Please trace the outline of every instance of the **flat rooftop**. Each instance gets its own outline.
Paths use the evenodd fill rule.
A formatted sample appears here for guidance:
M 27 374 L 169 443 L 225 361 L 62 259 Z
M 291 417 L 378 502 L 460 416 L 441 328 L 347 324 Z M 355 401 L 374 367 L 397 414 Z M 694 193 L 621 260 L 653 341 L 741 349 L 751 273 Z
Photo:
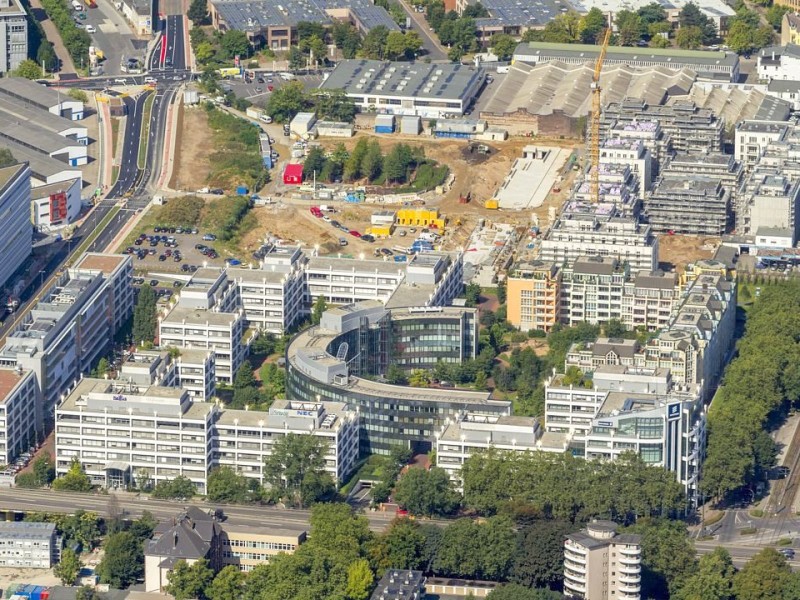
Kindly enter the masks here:
M 97 270 L 107 275 L 111 274 L 128 260 L 128 257 L 120 255 L 96 253 L 85 253 L 79 260 L 74 267 L 77 269 Z
M 0 168 L 0 190 L 4 187 L 23 170 L 24 170 L 25 166 L 22 162 L 17 164 L 11 165 L 6 167 Z
M 349 9 L 358 19 L 367 30 L 381 24 L 391 30 L 400 30 L 398 26 L 383 7 L 376 6 L 369 0 L 293 0 L 289 2 L 282 0 L 212 0 L 213 5 L 230 28 L 253 33 L 273 26 L 293 26 L 302 21 L 306 22 L 329 23 L 333 21 L 328 11 L 335 11 L 339 9 Z
M 51 178 L 66 179 L 82 178 L 82 174 L 80 168 L 71 166 L 46 154 L 25 145 L 13 139 L 6 138 L 2 140 L 2 145 L 10 150 L 16 160 L 29 163 L 33 177 L 44 182 Z M 0 81 L 4 81 L 1 77 Z
M 27 14 L 24 8 L 19 0 L 11 0 L 9 7 L 0 7 L 0 15 L 7 16 L 19 15 L 24 16 Z
M 320 89 L 341 89 L 351 95 L 370 95 L 442 100 L 451 99 L 466 100 L 470 90 L 475 90 L 479 81 L 483 79 L 483 70 L 472 66 L 449 63 L 428 64 L 421 62 L 393 62 L 361 59 L 341 60 L 326 79 L 319 85 Z
M 571 151 L 567 149 L 554 147 L 536 147 L 536 157 L 522 157 L 515 159 L 510 171 L 495 194 L 501 208 L 522 210 L 536 208 L 543 204 L 550 192 L 560 170 L 564 165 Z
M 237 313 L 216 312 L 212 310 L 205 310 L 197 308 L 184 307 L 178 304 L 165 316 L 162 322 L 173 324 L 179 323 L 194 324 L 207 324 L 217 326 L 229 326 L 241 317 Z
M 15 368 L 0 368 L 0 404 L 5 403 L 15 389 L 23 380 L 30 371 L 24 371 L 20 374 Z

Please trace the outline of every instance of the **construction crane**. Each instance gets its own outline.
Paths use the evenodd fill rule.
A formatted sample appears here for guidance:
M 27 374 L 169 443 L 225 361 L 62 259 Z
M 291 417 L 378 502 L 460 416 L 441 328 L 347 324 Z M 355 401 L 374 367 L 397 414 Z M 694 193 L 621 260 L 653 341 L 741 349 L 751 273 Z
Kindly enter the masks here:
M 596 61 L 591 85 L 592 97 L 592 109 L 590 129 L 590 136 L 591 178 L 591 200 L 594 204 L 599 202 L 599 175 L 600 141 L 601 97 L 600 77 L 612 31 L 610 26 L 605 31 L 600 52 Z

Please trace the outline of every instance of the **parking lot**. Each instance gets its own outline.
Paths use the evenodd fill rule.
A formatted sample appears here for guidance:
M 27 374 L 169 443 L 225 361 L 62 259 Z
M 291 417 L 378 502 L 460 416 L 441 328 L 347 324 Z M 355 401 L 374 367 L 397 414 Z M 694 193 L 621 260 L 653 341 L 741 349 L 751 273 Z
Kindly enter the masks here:
M 255 79 L 248 83 L 241 79 L 226 79 L 220 83 L 228 85 L 233 93 L 238 97 L 246 99 L 252 103 L 261 107 L 265 107 L 271 93 L 287 83 L 288 81 L 269 71 L 257 71 Z M 323 80 L 322 73 L 318 74 L 297 76 L 295 79 L 303 84 L 306 89 L 316 89 Z M 268 88 L 272 86 L 272 91 Z

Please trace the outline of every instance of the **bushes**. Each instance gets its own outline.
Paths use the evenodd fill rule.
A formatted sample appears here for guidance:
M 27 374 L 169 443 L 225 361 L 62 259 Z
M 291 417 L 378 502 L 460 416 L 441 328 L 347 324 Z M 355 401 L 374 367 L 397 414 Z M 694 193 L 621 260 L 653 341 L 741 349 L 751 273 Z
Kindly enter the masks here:
M 214 230 L 219 240 L 224 241 L 228 241 L 234 238 L 239 231 L 243 220 L 251 208 L 249 199 L 239 196 L 227 197 L 212 201 L 209 206 L 209 209 L 203 223 L 204 227 Z
M 217 150 L 210 156 L 211 172 L 209 176 L 209 185 L 228 188 L 244 184 L 251 189 L 259 189 L 270 180 L 269 171 L 264 167 L 261 156 L 259 142 L 260 128 L 254 126 L 248 121 L 216 109 L 213 105 L 208 108 L 208 123 L 214 134 L 214 144 Z
M 76 66 L 88 66 L 89 62 L 88 53 L 91 39 L 88 33 L 78 28 L 73 20 L 70 8 L 65 0 L 42 0 L 42 5 L 49 18 L 55 25 L 67 50 Z
M 160 225 L 168 227 L 176 227 L 195 226 L 199 224 L 200 220 L 201 212 L 205 204 L 204 199 L 194 196 L 185 196 L 174 199 L 172 199 L 159 211 L 158 221 Z

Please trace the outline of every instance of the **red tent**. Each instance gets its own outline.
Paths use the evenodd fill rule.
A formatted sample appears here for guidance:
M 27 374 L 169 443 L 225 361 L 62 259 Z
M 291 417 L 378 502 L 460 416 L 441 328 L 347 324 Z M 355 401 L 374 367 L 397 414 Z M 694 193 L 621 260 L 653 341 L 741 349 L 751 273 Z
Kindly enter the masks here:
M 283 176 L 283 183 L 289 185 L 301 185 L 303 178 L 303 164 L 287 164 L 284 169 Z

